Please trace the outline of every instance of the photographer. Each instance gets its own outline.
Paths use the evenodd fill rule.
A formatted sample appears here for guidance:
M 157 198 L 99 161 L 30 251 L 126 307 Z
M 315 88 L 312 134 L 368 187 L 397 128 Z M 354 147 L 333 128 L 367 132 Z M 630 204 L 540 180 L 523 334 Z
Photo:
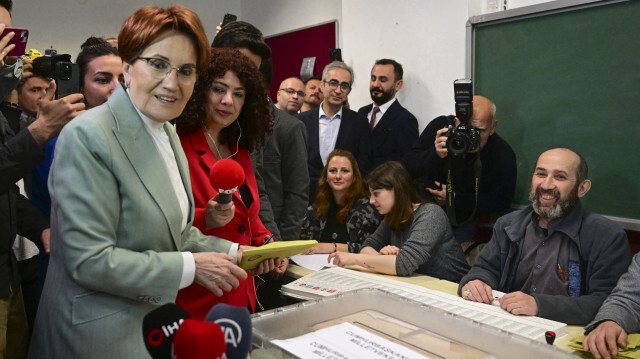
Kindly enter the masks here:
M 472 116 L 468 124 L 476 128 L 480 138 L 478 147 L 458 155 L 452 155 L 447 148 L 448 130 L 459 125 L 460 121 L 455 116 L 440 116 L 430 122 L 422 133 L 409 154 L 405 157 L 403 164 L 416 181 L 419 192 L 427 197 L 431 196 L 436 203 L 445 206 L 447 174 L 450 165 L 457 223 L 461 223 L 471 216 L 476 208 L 476 216 L 485 213 L 495 214 L 508 210 L 514 195 L 516 178 L 516 166 L 515 155 L 508 143 L 495 133 L 497 122 L 494 118 L 495 114 L 495 105 L 487 98 L 474 95 Z M 467 242 L 472 240 L 475 223 L 472 219 L 466 224 L 454 228 L 454 234 L 459 243 Z M 481 162 L 482 168 L 479 178 L 476 203 L 476 174 L 474 174 L 474 164 L 477 158 Z

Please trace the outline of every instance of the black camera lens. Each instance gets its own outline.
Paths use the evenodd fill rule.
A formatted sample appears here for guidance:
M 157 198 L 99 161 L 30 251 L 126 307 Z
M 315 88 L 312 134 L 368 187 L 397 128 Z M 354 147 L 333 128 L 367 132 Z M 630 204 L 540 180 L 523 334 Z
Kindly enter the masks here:
M 461 156 L 467 152 L 476 150 L 479 146 L 480 142 L 480 135 L 478 130 L 471 126 L 467 126 L 462 123 L 455 128 L 451 129 L 446 143 L 447 149 L 452 156 Z
M 450 144 L 451 148 L 456 151 L 460 151 L 464 152 L 467 147 L 467 143 L 465 138 L 462 136 L 458 136 L 454 138 L 453 138 Z

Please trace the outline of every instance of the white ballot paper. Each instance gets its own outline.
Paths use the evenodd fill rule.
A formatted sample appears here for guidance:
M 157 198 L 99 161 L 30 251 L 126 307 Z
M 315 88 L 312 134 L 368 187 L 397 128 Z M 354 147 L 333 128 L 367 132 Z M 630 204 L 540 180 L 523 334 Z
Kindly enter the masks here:
M 299 255 L 291 256 L 290 259 L 300 266 L 311 270 L 318 271 L 324 268 L 330 268 L 336 266 L 332 263 L 328 262 L 328 258 L 329 254 L 311 254 L 307 255 Z
M 275 340 L 271 342 L 292 354 L 302 358 L 321 358 L 325 359 L 386 358 L 409 359 L 428 358 L 405 347 L 347 322 L 318 330 L 298 337 L 282 340 Z

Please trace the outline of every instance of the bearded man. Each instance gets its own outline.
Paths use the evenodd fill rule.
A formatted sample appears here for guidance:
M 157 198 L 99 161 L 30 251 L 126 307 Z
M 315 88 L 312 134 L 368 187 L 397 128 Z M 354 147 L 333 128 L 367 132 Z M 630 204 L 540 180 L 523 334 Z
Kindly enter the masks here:
M 615 222 L 583 209 L 580 199 L 590 190 L 591 181 L 587 179 L 588 169 L 585 159 L 577 153 L 567 148 L 554 148 L 541 154 L 537 161 L 532 178 L 530 192 L 531 205 L 502 217 L 495 224 L 492 238 L 480 254 L 471 270 L 460 282 L 458 292 L 464 299 L 489 304 L 497 300 L 502 308 L 513 314 L 536 316 L 562 322 L 571 325 L 585 325 L 593 319 L 602 303 L 615 286 L 620 276 L 626 271 L 631 259 L 631 254 L 626 234 Z M 493 298 L 492 289 L 507 293 L 499 299 Z
M 403 83 L 403 69 L 401 64 L 391 59 L 381 59 L 376 61 L 371 71 L 370 84 L 370 93 L 373 103 L 359 109 L 358 113 L 368 119 L 373 147 L 372 152 L 373 168 L 387 161 L 402 161 L 418 138 L 419 134 L 417 118 L 402 106 L 395 96 L 402 87 Z

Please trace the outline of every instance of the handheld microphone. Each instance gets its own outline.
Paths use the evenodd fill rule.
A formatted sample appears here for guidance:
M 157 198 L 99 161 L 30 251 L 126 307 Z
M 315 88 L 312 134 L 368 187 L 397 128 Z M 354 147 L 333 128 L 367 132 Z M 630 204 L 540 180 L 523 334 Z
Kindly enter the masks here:
M 250 315 L 247 308 L 232 306 L 222 303 L 214 305 L 205 318 L 205 321 L 213 322 L 219 325 L 222 329 L 226 343 L 226 352 L 229 359 L 245 359 L 248 354 L 251 340 L 252 330 Z
M 145 345 L 150 355 L 155 359 L 170 359 L 172 343 L 175 335 L 181 323 L 187 318 L 189 318 L 188 314 L 178 306 L 172 303 L 168 303 L 148 313 L 143 319 L 142 328 Z
M 237 191 L 241 187 L 244 182 L 245 175 L 241 165 L 234 160 L 230 159 L 220 159 L 212 167 L 210 171 L 209 178 L 212 185 L 219 193 L 217 203 L 224 204 L 228 203 L 231 201 L 233 193 Z
M 179 328 L 174 338 L 173 343 L 172 359 L 218 359 L 227 358 L 226 353 L 226 346 L 223 332 L 220 326 L 212 322 L 203 321 L 194 319 L 185 319 Z

